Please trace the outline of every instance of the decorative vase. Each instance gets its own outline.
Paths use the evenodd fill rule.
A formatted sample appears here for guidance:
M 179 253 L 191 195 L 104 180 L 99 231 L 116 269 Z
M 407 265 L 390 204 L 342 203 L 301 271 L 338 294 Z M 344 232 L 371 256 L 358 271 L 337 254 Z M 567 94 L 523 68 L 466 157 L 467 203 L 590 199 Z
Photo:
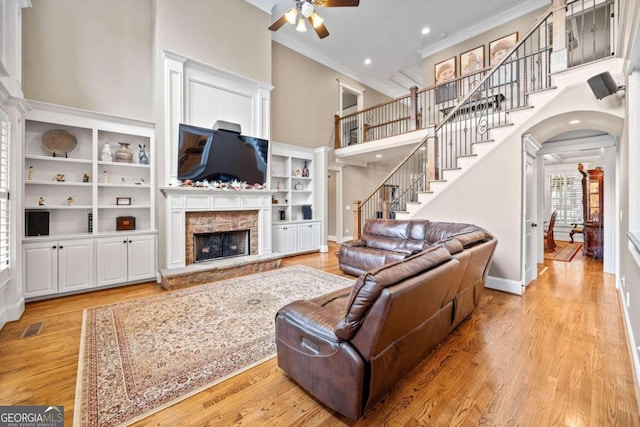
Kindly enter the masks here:
M 130 163 L 132 160 L 133 156 L 132 152 L 128 149 L 129 143 L 122 142 L 118 142 L 118 143 L 121 147 L 116 151 L 115 156 L 116 162 Z

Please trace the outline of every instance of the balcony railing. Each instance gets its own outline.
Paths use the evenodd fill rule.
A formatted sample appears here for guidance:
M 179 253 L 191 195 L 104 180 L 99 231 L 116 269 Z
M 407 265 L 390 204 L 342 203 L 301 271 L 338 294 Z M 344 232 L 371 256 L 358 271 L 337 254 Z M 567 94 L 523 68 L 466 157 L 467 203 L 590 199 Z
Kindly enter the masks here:
M 393 114 L 377 116 L 377 106 L 351 115 L 360 127 L 378 129 L 404 119 L 407 129 L 414 130 L 434 126 L 434 137 L 425 138 L 362 202 L 355 201 L 355 222 L 354 237 L 358 236 L 366 218 L 394 218 L 396 212 L 405 210 L 406 204 L 417 200 L 417 193 L 429 190 L 429 181 L 440 180 L 442 170 L 457 169 L 459 158 L 473 155 L 473 145 L 489 141 L 488 132 L 493 128 L 509 124 L 509 112 L 529 107 L 529 94 L 551 88 L 552 37 L 553 19 L 561 19 L 566 23 L 565 46 L 556 41 L 556 49 L 566 48 L 567 67 L 611 56 L 615 23 L 612 16 L 614 0 L 576 0 L 559 9 L 550 8 L 537 19 L 534 25 L 501 60 L 489 68 L 422 90 L 412 90 L 411 95 L 388 102 L 385 106 L 400 104 L 405 108 L 393 107 Z M 397 126 L 383 134 L 387 136 L 399 134 L 401 127 Z M 587 42 L 593 47 L 585 55 L 580 46 Z M 587 35 L 584 23 L 590 20 L 596 24 L 590 26 Z M 336 139 L 336 148 L 345 146 L 343 139 Z M 358 143 L 373 140 L 365 137 L 351 141 Z M 336 129 L 342 126 L 342 118 L 336 117 Z M 580 30 L 575 32 L 574 21 Z

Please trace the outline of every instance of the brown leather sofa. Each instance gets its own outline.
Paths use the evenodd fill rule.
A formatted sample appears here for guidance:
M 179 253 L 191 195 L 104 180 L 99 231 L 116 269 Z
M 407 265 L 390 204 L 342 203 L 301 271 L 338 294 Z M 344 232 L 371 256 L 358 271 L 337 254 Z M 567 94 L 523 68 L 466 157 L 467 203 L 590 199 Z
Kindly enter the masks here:
M 447 228 L 435 227 L 429 238 L 441 237 L 438 244 L 431 244 L 421 252 L 375 268 L 361 275 L 353 286 L 314 299 L 296 301 L 280 309 L 276 316 L 276 334 L 278 365 L 294 380 L 324 404 L 339 413 L 354 419 L 359 418 L 369 409 L 401 378 L 408 372 L 473 311 L 479 300 L 497 241 L 483 230 L 483 239 L 468 243 L 470 234 L 446 237 L 449 233 Z
M 455 236 L 465 248 L 493 237 L 485 230 L 472 224 L 441 222 L 432 222 L 426 219 L 416 220 L 387 220 L 371 219 L 366 221 L 360 239 L 348 241 L 342 244 L 338 253 L 339 267 L 345 273 L 358 276 L 371 269 L 394 261 L 398 261 Z

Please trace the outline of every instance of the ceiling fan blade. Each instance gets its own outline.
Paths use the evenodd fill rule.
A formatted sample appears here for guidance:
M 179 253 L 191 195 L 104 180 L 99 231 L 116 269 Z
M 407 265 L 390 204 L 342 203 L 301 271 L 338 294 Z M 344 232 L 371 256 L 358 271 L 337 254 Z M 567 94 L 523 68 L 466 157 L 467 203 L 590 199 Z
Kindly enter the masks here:
M 355 7 L 359 6 L 359 0 L 314 0 L 314 2 L 317 6 L 328 7 Z
M 321 24 L 316 27 L 316 26 L 311 25 L 314 30 L 321 40 L 322 39 L 326 37 L 329 36 L 329 33 L 325 25 L 323 24 Z
M 282 27 L 287 21 L 286 16 L 283 15 L 269 27 L 267 28 L 272 31 L 276 31 Z

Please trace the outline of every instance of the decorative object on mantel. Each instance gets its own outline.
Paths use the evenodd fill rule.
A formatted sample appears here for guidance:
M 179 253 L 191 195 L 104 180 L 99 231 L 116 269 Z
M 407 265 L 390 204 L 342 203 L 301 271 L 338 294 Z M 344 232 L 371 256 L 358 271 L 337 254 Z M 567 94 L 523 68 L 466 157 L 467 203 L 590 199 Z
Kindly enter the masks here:
M 120 146 L 120 148 L 116 151 L 115 156 L 116 162 L 126 163 L 130 163 L 131 162 L 133 158 L 133 154 L 132 153 L 128 148 L 130 144 L 131 143 L 121 142 L 117 142 Z
M 278 205 L 278 201 L 275 197 L 275 196 L 272 195 L 272 204 L 276 205 L 277 203 Z
M 31 181 L 34 179 L 34 169 L 32 165 L 28 167 L 28 180 Z
M 39 206 L 43 206 L 45 205 L 45 201 L 43 197 L 39 197 L 38 204 Z
M 65 182 L 65 175 L 60 173 L 59 173 L 54 176 L 53 180 L 57 182 Z
M 295 184 L 295 190 L 299 191 L 304 189 L 303 183 L 299 182 Z
M 148 165 L 149 163 L 149 159 L 146 153 L 146 145 L 138 145 L 139 149 L 138 155 L 139 163 L 141 164 Z
M 74 201 L 73 197 L 69 196 L 67 199 L 67 205 L 69 206 L 73 205 Z
M 302 171 L 302 177 L 309 177 L 309 170 L 307 165 L 307 161 L 305 159 L 304 164 Z
M 117 197 L 116 200 L 116 205 L 131 205 L 131 197 Z
M 112 155 L 110 144 L 108 141 L 105 141 L 102 151 L 100 160 L 104 162 L 110 162 L 113 160 Z
M 88 174 L 86 173 L 84 173 L 83 176 L 83 181 L 81 182 L 85 183 L 88 183 L 90 178 Z
M 85 310 L 83 319 L 74 410 L 74 425 L 90 426 L 127 425 L 191 396 L 197 390 L 206 388 L 276 355 L 276 349 L 273 337 L 273 319 L 278 309 L 291 300 L 311 298 L 352 285 L 354 280 L 299 265 L 294 265 L 256 274 L 242 276 L 144 298 Z M 243 322 L 228 322 L 244 312 L 252 312 Z M 203 339 L 204 336 L 215 336 L 219 339 Z M 97 381 L 106 377 L 109 381 Z M 255 289 L 260 289 L 258 297 Z
M 208 180 L 194 182 L 191 180 L 174 180 L 169 183 L 169 186 L 176 187 L 185 187 L 209 189 L 230 190 L 234 190 L 238 191 L 245 190 L 260 190 L 267 189 L 267 183 L 259 184 L 249 184 L 243 181 L 221 182 L 223 181 L 206 181 Z
M 73 134 L 63 129 L 52 129 L 45 132 L 42 137 L 42 144 L 45 149 L 53 154 L 53 158 L 58 154 L 64 154 L 64 158 L 68 158 L 68 153 L 74 151 L 78 145 L 78 140 Z
M 301 177 L 302 175 L 302 170 L 300 168 L 296 168 L 294 171 L 294 175 L 298 177 Z

